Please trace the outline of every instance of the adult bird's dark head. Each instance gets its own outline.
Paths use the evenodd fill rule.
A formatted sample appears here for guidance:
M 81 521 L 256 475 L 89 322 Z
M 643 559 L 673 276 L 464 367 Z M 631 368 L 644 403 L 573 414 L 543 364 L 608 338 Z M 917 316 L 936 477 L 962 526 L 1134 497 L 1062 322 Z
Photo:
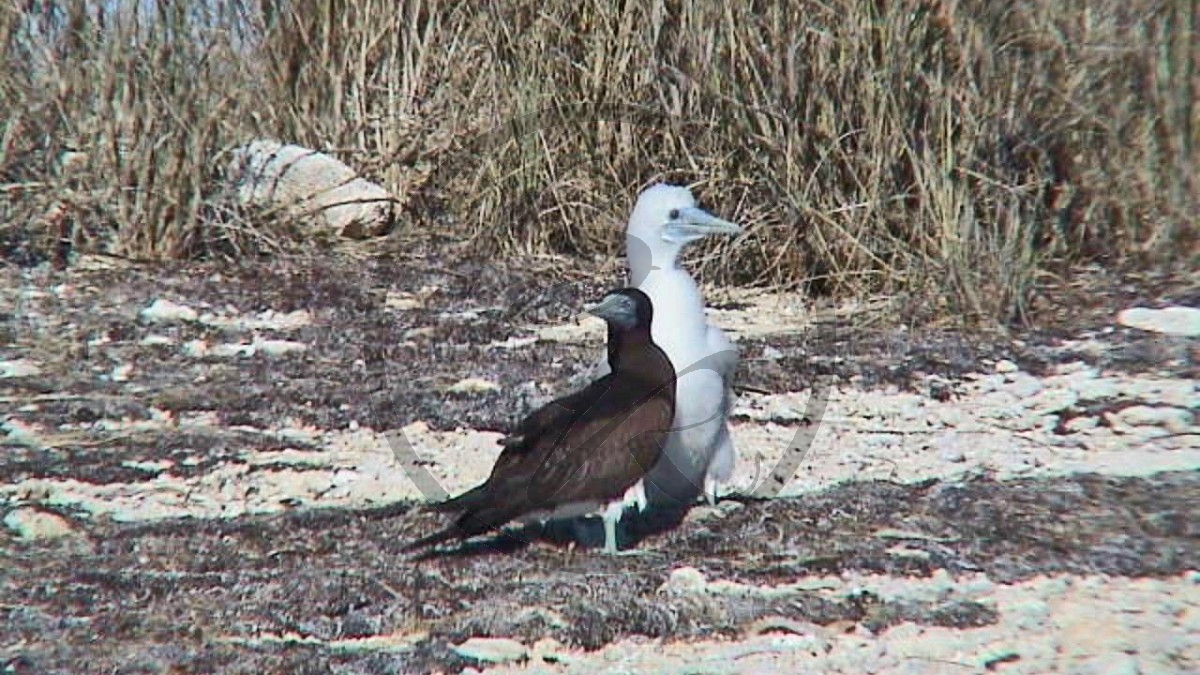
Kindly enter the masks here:
M 610 363 L 614 370 L 616 366 L 613 360 L 622 347 L 637 342 L 649 342 L 651 338 L 651 324 L 653 317 L 653 306 L 648 296 L 639 289 L 630 287 L 613 290 L 597 303 L 586 308 L 588 312 L 606 321 L 608 329 L 608 347 Z
M 600 301 L 586 308 L 588 312 L 606 321 L 610 327 L 625 332 L 648 332 L 653 318 L 653 306 L 647 294 L 636 288 L 621 288 L 610 292 Z

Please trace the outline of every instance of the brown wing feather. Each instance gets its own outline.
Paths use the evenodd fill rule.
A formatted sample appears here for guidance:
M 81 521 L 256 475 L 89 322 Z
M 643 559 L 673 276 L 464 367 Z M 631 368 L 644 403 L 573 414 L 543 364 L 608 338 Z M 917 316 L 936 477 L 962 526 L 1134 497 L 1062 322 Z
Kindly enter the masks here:
M 613 499 L 635 484 L 656 462 L 672 422 L 673 409 L 669 400 L 657 396 L 624 410 L 577 422 L 565 439 L 554 438 L 552 434 L 539 439 L 536 450 L 528 454 L 529 460 L 505 482 L 506 492 L 530 503 L 532 508 L 546 508 L 572 502 Z M 601 400 L 598 407 L 610 402 Z
M 522 419 L 513 432 L 500 441 L 507 451 L 510 447 L 517 452 L 524 452 L 529 448 L 529 441 L 534 441 L 551 429 L 566 430 L 573 421 L 593 407 L 611 386 L 612 378 L 611 373 L 593 383 L 588 387 L 549 402 Z

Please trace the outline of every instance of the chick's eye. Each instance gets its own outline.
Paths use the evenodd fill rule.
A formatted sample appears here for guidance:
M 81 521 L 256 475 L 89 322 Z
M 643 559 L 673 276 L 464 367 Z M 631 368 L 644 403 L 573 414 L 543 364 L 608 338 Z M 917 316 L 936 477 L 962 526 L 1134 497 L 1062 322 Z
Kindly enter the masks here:
M 679 217 L 680 213 L 679 209 L 672 209 L 669 213 L 669 217 L 672 221 Z

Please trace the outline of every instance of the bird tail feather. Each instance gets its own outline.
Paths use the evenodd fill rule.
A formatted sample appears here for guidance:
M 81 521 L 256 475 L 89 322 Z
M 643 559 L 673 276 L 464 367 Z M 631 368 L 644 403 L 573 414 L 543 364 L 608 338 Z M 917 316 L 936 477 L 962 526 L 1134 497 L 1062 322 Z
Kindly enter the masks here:
M 442 543 L 453 538 L 464 539 L 496 529 L 517 515 L 519 510 L 509 506 L 496 506 L 491 503 L 491 494 L 477 488 L 457 498 L 441 503 L 462 511 L 454 525 L 417 540 L 403 547 L 401 552 L 408 552 Z

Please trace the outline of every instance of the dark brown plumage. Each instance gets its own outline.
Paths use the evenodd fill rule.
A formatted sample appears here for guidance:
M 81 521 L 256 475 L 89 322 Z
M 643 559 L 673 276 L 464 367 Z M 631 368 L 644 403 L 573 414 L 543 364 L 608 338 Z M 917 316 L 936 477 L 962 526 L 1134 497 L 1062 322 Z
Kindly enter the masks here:
M 651 339 L 650 330 L 653 308 L 649 299 L 641 290 L 627 288 L 612 292 L 590 311 L 607 321 L 610 373 L 581 390 L 551 402 L 526 417 L 507 438 L 487 482 L 433 508 L 460 512 L 455 525 L 423 538 L 405 547 L 408 551 L 458 537 L 463 539 L 494 530 L 513 520 L 534 514 L 548 514 L 565 508 L 586 512 L 620 501 L 658 461 L 675 413 L 675 372 L 667 356 Z M 615 550 L 611 525 L 606 519 L 606 549 Z

